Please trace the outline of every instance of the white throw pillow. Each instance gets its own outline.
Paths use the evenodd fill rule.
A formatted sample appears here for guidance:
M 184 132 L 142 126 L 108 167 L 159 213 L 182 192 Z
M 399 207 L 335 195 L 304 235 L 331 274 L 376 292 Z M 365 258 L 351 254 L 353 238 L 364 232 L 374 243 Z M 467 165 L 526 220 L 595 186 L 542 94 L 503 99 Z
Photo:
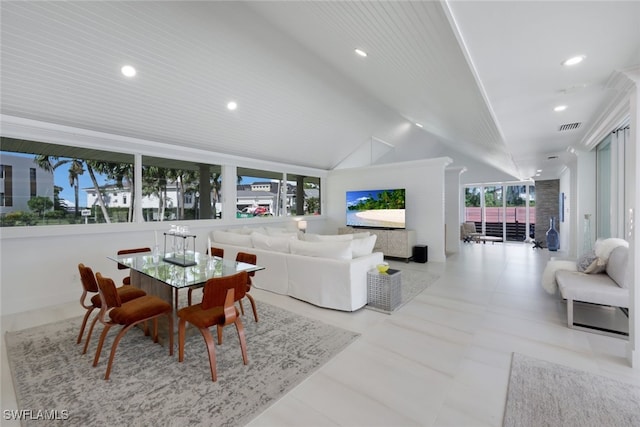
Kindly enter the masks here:
M 226 230 L 227 232 L 239 234 L 249 235 L 254 231 L 249 228 L 249 227 L 244 226 L 242 227 L 234 228 L 230 228 Z
M 355 258 L 371 254 L 375 245 L 377 235 L 372 235 L 365 238 L 357 238 L 351 241 L 352 254 L 353 258 Z
M 314 242 L 331 241 L 353 241 L 353 234 L 335 235 L 326 235 L 312 234 L 305 238 L 306 241 Z
M 252 233 L 251 237 L 254 248 L 277 252 L 288 253 L 290 250 L 290 241 L 295 237 L 287 236 L 269 236 L 264 234 L 258 233 Z
M 270 227 L 266 227 L 265 230 L 266 230 L 266 234 L 270 236 L 296 236 L 297 238 L 297 231 L 295 230 L 289 230 L 285 228 Z
M 219 230 L 214 230 L 213 235 L 213 241 L 220 243 L 233 245 L 236 246 L 253 247 L 252 242 L 251 236 L 243 234 L 225 231 Z
M 290 252 L 294 254 L 315 257 L 349 260 L 352 259 L 352 250 L 350 241 L 336 241 L 314 242 L 309 242 L 297 240 L 292 240 L 290 243 Z

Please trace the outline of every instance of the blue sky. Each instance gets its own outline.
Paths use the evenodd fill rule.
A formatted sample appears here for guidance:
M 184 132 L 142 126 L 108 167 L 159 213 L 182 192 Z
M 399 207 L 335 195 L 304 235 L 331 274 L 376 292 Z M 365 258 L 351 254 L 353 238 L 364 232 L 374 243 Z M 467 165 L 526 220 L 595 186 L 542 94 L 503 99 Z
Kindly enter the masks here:
M 368 190 L 364 191 L 348 191 L 346 195 L 347 199 L 346 202 L 347 206 L 356 205 L 358 201 L 368 199 L 371 195 L 375 199 L 377 199 L 379 194 L 384 191 L 389 191 L 387 190 Z

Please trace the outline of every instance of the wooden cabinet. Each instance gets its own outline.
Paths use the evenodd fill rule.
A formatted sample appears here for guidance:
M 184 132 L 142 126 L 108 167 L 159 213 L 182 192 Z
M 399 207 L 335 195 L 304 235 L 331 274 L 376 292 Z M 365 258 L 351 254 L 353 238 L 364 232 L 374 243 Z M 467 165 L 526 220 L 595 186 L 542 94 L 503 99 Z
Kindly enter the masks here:
M 375 229 L 360 229 L 349 227 L 340 227 L 338 231 L 341 234 L 351 234 L 359 232 L 367 231 L 378 236 L 374 248 L 374 252 L 382 252 L 385 256 L 399 258 L 403 258 L 408 261 L 412 256 L 413 247 L 416 243 L 416 234 L 415 230 L 397 230 Z

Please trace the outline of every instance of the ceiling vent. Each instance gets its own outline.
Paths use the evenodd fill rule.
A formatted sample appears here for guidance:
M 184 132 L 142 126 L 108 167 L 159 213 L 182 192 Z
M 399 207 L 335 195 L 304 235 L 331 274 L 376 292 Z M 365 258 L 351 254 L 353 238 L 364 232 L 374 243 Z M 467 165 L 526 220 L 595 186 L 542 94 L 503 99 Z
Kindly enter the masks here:
M 558 130 L 562 132 L 563 131 L 567 131 L 574 130 L 580 127 L 581 126 L 581 122 L 576 122 L 574 123 L 564 124 L 560 126 Z

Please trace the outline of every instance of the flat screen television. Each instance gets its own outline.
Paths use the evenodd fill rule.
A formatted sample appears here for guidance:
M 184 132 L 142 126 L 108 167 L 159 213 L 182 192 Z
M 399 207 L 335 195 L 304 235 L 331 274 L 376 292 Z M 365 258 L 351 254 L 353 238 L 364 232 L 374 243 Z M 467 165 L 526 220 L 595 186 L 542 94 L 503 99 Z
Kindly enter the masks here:
M 346 226 L 369 228 L 405 229 L 405 189 L 381 189 L 377 190 L 368 190 L 346 191 Z

